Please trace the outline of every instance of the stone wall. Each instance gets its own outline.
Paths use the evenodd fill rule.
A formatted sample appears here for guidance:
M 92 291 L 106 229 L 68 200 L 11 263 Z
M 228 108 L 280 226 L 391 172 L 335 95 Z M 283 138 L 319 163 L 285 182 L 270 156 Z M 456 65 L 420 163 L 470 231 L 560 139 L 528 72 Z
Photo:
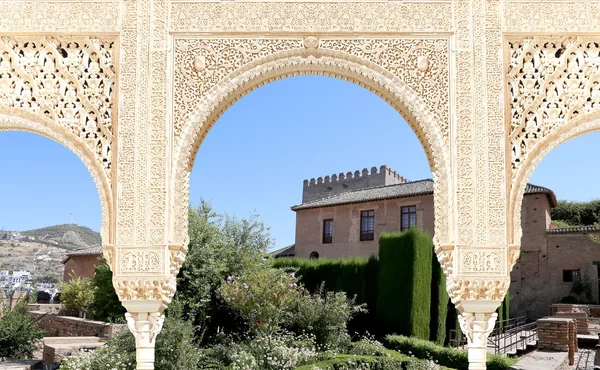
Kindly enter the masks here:
M 60 304 L 27 304 L 27 309 L 32 312 L 34 311 L 39 312 L 49 313 L 56 314 L 60 313 L 62 310 L 62 305 Z
M 378 242 L 381 232 L 401 232 L 401 207 L 408 206 L 416 206 L 417 212 L 417 227 L 434 234 L 434 207 L 432 195 L 420 196 L 376 201 L 302 210 L 296 211 L 296 234 L 295 253 L 297 257 L 308 258 L 312 252 L 317 252 L 319 257 L 336 258 L 356 256 L 365 256 L 378 255 L 379 246 Z M 360 228 L 361 214 L 362 210 L 374 210 L 375 223 L 374 240 L 360 241 Z M 322 238 L 323 219 L 334 219 L 334 225 L 332 243 L 323 245 Z
M 89 320 L 80 318 L 67 316 L 61 316 L 54 314 L 49 314 L 38 311 L 32 311 L 31 313 L 34 317 L 39 318 L 38 327 L 46 331 L 48 336 L 59 337 L 76 337 L 93 336 L 108 337 L 119 331 L 124 326 L 97 321 Z
M 575 320 L 572 319 L 551 317 L 537 320 L 538 334 L 538 350 L 549 350 L 567 352 L 569 353 L 569 364 L 573 366 L 574 360 L 574 353 L 578 351 L 577 342 L 577 330 Z

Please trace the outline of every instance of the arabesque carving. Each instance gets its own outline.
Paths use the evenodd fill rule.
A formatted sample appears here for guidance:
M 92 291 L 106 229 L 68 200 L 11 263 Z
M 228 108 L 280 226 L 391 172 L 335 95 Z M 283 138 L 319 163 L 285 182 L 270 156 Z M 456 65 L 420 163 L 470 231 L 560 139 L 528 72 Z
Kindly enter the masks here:
M 427 102 L 428 107 L 433 113 L 444 140 L 448 141 L 449 103 L 449 44 L 447 38 L 429 39 L 411 38 L 389 39 L 319 39 L 314 37 L 305 39 L 233 39 L 229 38 L 213 39 L 193 39 L 183 38 L 175 40 L 175 52 L 174 130 L 176 144 L 184 129 L 183 125 L 189 120 L 201 98 L 233 72 L 254 61 L 276 54 L 303 48 L 329 50 L 369 61 L 381 67 L 402 81 Z M 309 47 L 304 43 L 309 40 L 316 44 Z
M 510 94 L 511 112 L 511 122 L 509 135 L 511 144 L 512 166 L 512 175 L 514 179 L 522 163 L 527 161 L 529 153 L 534 150 L 544 137 L 574 118 L 600 110 L 600 37 L 590 39 L 585 37 L 547 38 L 539 38 L 509 40 L 508 90 Z
M 451 276 L 447 278 L 447 289 L 452 302 L 456 304 L 466 301 L 502 301 L 508 289 L 510 281 L 510 276 L 502 276 L 486 278 L 477 276 L 469 277 L 461 277 Z
M 23 109 L 49 118 L 66 128 L 83 141 L 96 156 L 99 162 L 104 166 L 107 178 L 111 176 L 113 125 L 113 105 L 115 90 L 116 74 L 113 51 L 116 46 L 114 37 L 108 38 L 66 37 L 44 37 L 0 37 L 0 105 Z

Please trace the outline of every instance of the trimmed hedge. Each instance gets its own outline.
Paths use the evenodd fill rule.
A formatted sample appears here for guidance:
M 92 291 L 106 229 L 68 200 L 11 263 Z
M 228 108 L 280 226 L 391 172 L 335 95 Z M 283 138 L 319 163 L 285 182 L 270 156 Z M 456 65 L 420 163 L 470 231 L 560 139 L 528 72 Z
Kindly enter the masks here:
M 422 359 L 432 359 L 436 361 L 441 365 L 460 370 L 468 370 L 468 354 L 466 350 L 461 350 L 440 346 L 428 341 L 415 338 L 409 338 L 404 336 L 392 335 L 387 335 L 382 343 L 388 348 L 397 351 L 403 354 L 411 354 L 417 358 Z M 506 370 L 517 362 L 518 359 L 505 357 L 497 355 L 488 354 L 486 366 L 488 370 Z
M 430 315 L 431 313 L 430 330 L 430 340 L 440 345 L 444 345 L 446 337 L 446 322 L 448 310 L 449 297 L 446 288 L 446 277 L 434 252 L 432 255 L 432 271 L 431 294 Z
M 380 326 L 387 328 L 387 332 L 407 335 L 427 340 L 430 336 L 430 317 L 433 243 L 430 235 L 416 228 L 414 228 L 402 233 L 383 233 L 379 240 L 379 266 L 377 304 L 377 317 Z

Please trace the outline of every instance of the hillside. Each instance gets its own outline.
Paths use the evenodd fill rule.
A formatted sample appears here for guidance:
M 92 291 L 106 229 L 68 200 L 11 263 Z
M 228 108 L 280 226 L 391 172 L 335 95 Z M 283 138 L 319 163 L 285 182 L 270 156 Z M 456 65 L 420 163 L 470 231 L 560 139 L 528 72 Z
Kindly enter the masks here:
M 81 248 L 96 245 L 101 245 L 101 238 L 99 233 L 92 230 L 90 228 L 73 224 L 62 224 L 31 230 L 21 232 L 22 235 L 34 237 L 36 240 L 47 241 L 54 241 L 63 246 Z

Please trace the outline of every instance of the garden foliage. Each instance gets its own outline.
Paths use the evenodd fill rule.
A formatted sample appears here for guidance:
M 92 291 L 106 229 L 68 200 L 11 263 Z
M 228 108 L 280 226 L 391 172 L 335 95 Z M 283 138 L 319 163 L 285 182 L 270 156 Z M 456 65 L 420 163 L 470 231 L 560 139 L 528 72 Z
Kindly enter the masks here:
M 45 332 L 37 327 L 36 322 L 29 313 L 27 309 L 26 303 L 23 299 L 15 307 L 6 311 L 0 318 L 0 361 L 7 359 L 18 359 L 31 358 L 36 348 L 37 344 L 44 336 Z
M 111 322 L 123 321 L 126 310 L 121 303 L 115 291 L 112 280 L 112 272 L 107 263 L 103 260 L 101 264 L 97 265 L 95 269 L 95 274 L 92 278 L 92 284 L 94 288 L 92 310 L 95 320 Z
M 385 337 L 383 342 L 386 347 L 406 355 L 412 355 L 417 358 L 422 359 L 432 359 L 441 365 L 459 370 L 468 370 L 468 354 L 466 350 L 461 350 L 440 346 L 426 340 L 395 335 L 390 335 Z M 498 355 L 488 354 L 487 367 L 488 370 L 506 370 L 517 362 L 517 359 L 500 356 Z
M 444 345 L 446 337 L 446 320 L 449 308 L 449 297 L 446 288 L 446 277 L 434 252 L 432 255 L 432 268 L 431 297 L 430 312 L 431 316 L 430 325 L 430 340 L 440 345 Z
M 79 312 L 80 316 L 84 316 L 89 310 L 94 300 L 94 288 L 91 279 L 77 276 L 72 276 L 71 280 L 61 283 L 61 301 L 62 305 L 69 309 L 76 310 Z

